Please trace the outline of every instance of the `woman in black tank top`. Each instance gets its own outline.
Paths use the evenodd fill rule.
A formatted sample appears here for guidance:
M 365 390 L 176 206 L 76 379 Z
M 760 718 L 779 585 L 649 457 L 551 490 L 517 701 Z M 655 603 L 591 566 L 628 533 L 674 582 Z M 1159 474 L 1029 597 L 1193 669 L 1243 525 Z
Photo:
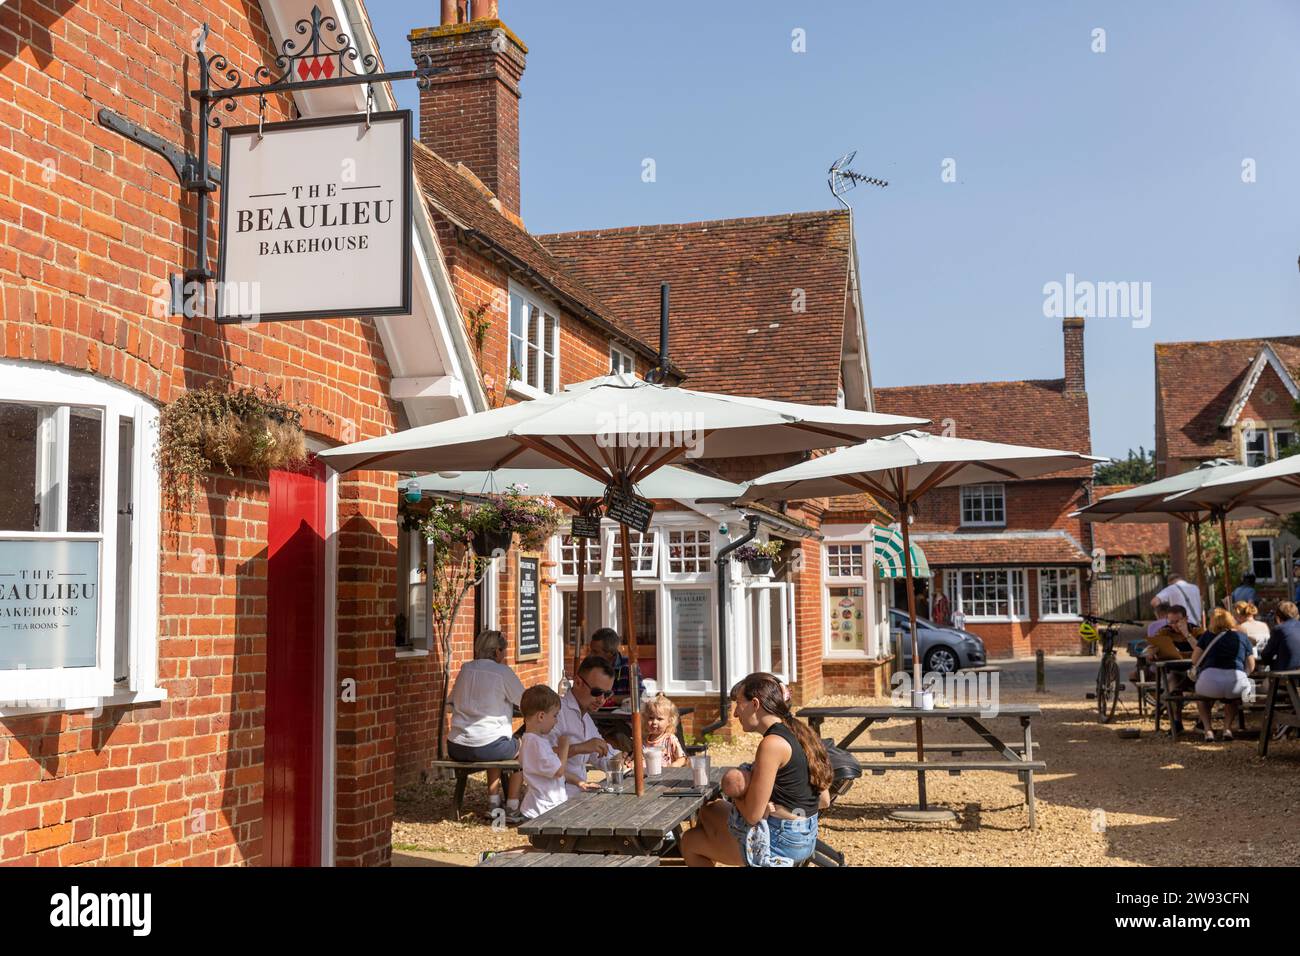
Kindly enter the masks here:
M 787 865 L 804 861 L 815 849 L 818 812 L 831 781 L 831 769 L 824 747 L 808 726 L 793 716 L 787 704 L 783 685 L 772 674 L 756 673 L 742 680 L 732 691 L 733 712 L 745 731 L 762 733 L 746 789 L 730 803 L 718 799 L 702 808 L 696 825 L 682 836 L 682 854 L 688 865 L 709 866 L 719 863 L 731 865 Z M 767 833 L 761 862 L 755 862 L 755 827 Z

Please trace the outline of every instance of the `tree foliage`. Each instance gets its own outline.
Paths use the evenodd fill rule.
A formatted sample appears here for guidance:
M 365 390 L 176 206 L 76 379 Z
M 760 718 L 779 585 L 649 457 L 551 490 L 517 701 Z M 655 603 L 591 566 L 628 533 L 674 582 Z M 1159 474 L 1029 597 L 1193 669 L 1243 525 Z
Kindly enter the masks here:
M 1137 452 L 1130 449 L 1125 459 L 1115 459 L 1095 465 L 1093 477 L 1095 484 L 1107 486 L 1116 485 L 1138 485 L 1148 483 L 1156 479 L 1154 450 L 1149 451 L 1140 446 Z

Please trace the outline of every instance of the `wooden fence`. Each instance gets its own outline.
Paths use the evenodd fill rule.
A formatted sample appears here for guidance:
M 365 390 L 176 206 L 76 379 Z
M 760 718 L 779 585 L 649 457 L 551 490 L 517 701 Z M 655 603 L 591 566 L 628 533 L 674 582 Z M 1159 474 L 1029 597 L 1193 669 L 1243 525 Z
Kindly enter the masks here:
M 1120 620 L 1144 621 L 1153 617 L 1150 601 L 1163 586 L 1163 576 L 1153 573 L 1113 572 L 1094 580 L 1092 596 L 1094 613 L 1102 617 Z

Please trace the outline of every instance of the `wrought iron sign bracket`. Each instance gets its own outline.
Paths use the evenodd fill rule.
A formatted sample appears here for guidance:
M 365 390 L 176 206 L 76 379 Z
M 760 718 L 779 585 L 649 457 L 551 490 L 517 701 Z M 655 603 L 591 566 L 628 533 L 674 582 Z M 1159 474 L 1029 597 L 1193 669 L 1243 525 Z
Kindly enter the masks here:
M 427 89 L 433 76 L 446 72 L 446 68 L 432 66 L 431 56 L 420 56 L 416 69 L 381 72 L 375 54 L 362 54 L 340 30 L 335 17 L 322 14 L 319 6 L 313 6 L 309 19 L 298 20 L 272 64 L 260 66 L 248 77 L 232 66 L 224 54 L 207 52 L 209 29 L 207 22 L 196 32 L 194 43 L 199 69 L 199 88 L 190 92 L 198 107 L 195 114 L 197 154 L 191 154 L 106 108 L 99 111 L 99 124 L 163 156 L 171 165 L 183 190 L 198 195 L 193 266 L 171 276 L 171 313 L 193 318 L 203 314 L 207 283 L 215 278 L 207 253 L 209 229 L 209 195 L 221 185 L 221 168 L 201 161 L 209 155 L 209 130 L 222 127 L 218 104 L 226 112 L 234 113 L 239 97 L 258 97 L 260 107 L 268 95 L 415 79 L 420 89 Z

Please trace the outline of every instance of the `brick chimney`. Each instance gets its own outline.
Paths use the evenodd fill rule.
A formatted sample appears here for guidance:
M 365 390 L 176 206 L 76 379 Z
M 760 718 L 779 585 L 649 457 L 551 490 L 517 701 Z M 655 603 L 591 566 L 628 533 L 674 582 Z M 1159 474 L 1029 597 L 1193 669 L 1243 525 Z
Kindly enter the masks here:
M 519 136 L 519 83 L 526 61 L 527 47 L 498 19 L 497 0 L 478 0 L 467 8 L 466 0 L 441 0 L 441 26 L 413 30 L 409 36 L 413 58 L 430 57 L 431 65 L 448 70 L 432 78 L 429 88 L 420 92 L 419 132 L 421 141 L 452 165 L 463 163 L 500 201 L 501 205 L 517 218 L 520 211 Z
M 1068 317 L 1063 319 L 1065 394 L 1084 394 L 1086 390 L 1085 374 L 1084 327 L 1085 320 L 1081 317 Z

